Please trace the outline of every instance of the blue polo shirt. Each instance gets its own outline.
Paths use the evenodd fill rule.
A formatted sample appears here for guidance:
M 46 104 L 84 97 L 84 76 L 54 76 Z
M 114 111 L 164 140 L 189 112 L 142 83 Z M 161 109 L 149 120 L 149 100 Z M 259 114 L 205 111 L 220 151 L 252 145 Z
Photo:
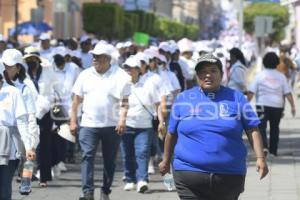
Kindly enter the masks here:
M 178 139 L 174 151 L 173 169 L 178 170 L 197 171 L 209 173 L 238 174 L 246 174 L 246 162 L 247 150 L 243 142 L 242 135 L 243 131 L 257 126 L 260 122 L 256 114 L 249 103 L 241 92 L 225 87 L 221 86 L 219 90 L 214 93 L 205 93 L 199 87 L 195 87 L 189 90 L 182 92 L 177 98 L 173 105 L 170 117 L 169 125 L 168 129 L 171 134 L 178 134 Z

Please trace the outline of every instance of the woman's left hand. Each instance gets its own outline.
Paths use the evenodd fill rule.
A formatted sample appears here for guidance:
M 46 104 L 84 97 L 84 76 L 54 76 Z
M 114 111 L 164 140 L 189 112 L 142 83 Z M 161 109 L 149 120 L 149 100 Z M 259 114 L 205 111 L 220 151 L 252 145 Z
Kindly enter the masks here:
M 257 158 L 256 165 L 257 172 L 259 173 L 260 179 L 262 179 L 267 175 L 269 171 L 265 158 Z
M 118 135 L 123 135 L 125 131 L 126 127 L 126 122 L 122 120 L 120 120 L 117 125 L 115 129 Z

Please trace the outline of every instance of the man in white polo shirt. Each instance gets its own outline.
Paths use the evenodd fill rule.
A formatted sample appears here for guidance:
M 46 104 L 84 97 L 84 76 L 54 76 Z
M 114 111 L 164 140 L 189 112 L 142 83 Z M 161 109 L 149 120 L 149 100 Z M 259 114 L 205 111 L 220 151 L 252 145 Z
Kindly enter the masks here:
M 82 102 L 82 116 L 79 135 L 79 141 L 82 153 L 81 170 L 83 195 L 80 200 L 94 200 L 94 161 L 99 140 L 102 142 L 102 152 L 104 165 L 103 180 L 103 185 L 101 189 L 101 200 L 109 200 L 110 188 L 112 184 L 115 168 L 115 162 L 120 140 L 120 135 L 122 135 L 125 129 L 125 124 L 128 107 L 128 97 L 130 94 L 130 78 L 128 74 L 119 67 L 110 64 L 111 58 L 111 46 L 99 42 L 91 52 L 93 56 L 93 66 L 83 71 L 77 79 L 73 88 L 74 97 L 72 105 L 72 110 L 71 114 L 70 127 L 72 134 L 76 133 L 77 126 L 76 122 L 77 118 L 77 109 Z

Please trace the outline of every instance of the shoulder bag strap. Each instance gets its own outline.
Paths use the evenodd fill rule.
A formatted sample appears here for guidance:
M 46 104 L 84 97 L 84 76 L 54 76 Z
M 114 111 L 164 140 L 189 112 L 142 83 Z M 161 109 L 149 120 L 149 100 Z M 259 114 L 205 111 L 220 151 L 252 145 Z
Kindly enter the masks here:
M 139 102 L 148 113 L 153 117 L 154 117 L 154 116 L 150 110 L 149 112 L 149 109 L 144 105 L 140 99 L 136 94 L 134 91 L 131 91 L 136 97 L 137 98 Z

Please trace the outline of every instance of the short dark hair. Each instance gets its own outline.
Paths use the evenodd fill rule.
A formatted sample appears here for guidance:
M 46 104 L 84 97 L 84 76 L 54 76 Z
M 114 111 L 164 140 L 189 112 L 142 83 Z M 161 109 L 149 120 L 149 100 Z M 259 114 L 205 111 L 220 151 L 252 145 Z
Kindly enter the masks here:
M 271 69 L 275 69 L 279 63 L 280 63 L 279 58 L 276 53 L 272 52 L 269 52 L 265 54 L 263 58 L 263 64 L 265 68 Z

